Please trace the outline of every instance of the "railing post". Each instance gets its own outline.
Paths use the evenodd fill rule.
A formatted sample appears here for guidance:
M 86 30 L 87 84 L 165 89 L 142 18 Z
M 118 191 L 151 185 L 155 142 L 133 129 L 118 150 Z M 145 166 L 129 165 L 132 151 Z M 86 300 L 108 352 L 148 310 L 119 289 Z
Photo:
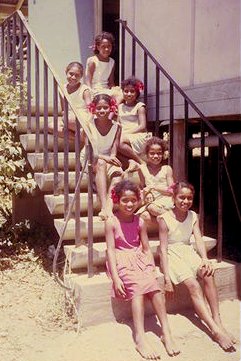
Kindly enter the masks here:
M 174 88 L 172 82 L 170 82 L 170 97 L 169 103 L 170 101 L 169 108 L 170 115 L 169 134 L 169 162 L 172 167 L 173 167 L 173 161 L 174 137 Z
M 93 256 L 93 151 L 92 146 L 90 142 L 89 141 L 87 146 L 88 152 L 88 174 L 89 178 L 88 187 L 88 277 L 92 277 L 94 275 Z
M 43 151 L 44 155 L 43 172 L 46 173 L 48 172 L 48 68 L 46 63 L 44 60 L 44 134 Z
M 132 38 L 132 76 L 135 76 L 136 70 L 136 43 L 134 38 Z
M 39 52 L 37 47 L 35 45 L 35 113 L 36 133 L 36 143 L 35 152 L 39 152 L 40 150 L 40 105 L 40 96 L 39 77 Z
M 204 127 L 204 123 L 201 119 L 201 143 L 200 162 L 200 184 L 199 203 L 199 212 L 200 228 L 202 235 L 204 231 L 204 176 L 205 156 L 205 138 Z
M 13 85 L 16 86 L 17 76 L 16 56 L 16 14 L 13 14 L 13 16 L 12 21 L 13 19 L 12 26 L 12 52 L 11 63 L 13 78 Z
M 125 78 L 125 29 L 122 23 L 121 24 L 121 80 L 122 82 Z
M 76 190 L 75 211 L 75 244 L 76 246 L 80 245 L 81 238 L 80 235 L 80 183 L 78 186 L 78 180 L 80 176 L 81 171 L 80 154 L 80 147 L 81 149 L 80 143 L 80 139 L 81 129 L 79 121 L 76 118 L 76 122 L 75 143 L 75 184 Z
M 68 211 L 69 205 L 69 139 L 68 120 L 68 103 L 66 98 L 64 96 L 64 212 L 65 220 Z
M 160 104 L 160 74 L 159 69 L 156 65 L 156 100 L 155 123 L 155 135 L 158 136 L 159 134 L 160 116 L 159 118 L 160 108 L 159 110 Z
M 54 77 L 53 82 L 53 151 L 54 177 L 54 195 L 58 195 L 58 163 L 59 165 L 58 158 L 58 87 L 56 79 Z
M 217 251 L 217 258 L 218 262 L 221 262 L 222 260 L 223 237 L 223 154 L 224 152 L 223 145 L 219 139 L 218 152 L 218 233 L 217 240 L 218 238 Z
M 4 68 L 5 64 L 5 49 L 4 51 L 5 47 L 5 31 L 4 27 L 5 28 L 4 24 L 1 24 L 1 54 L 2 68 Z
M 148 106 L 148 58 L 146 52 L 144 52 L 144 102 L 146 105 L 147 108 Z
M 31 133 L 31 38 L 29 33 L 27 33 L 27 132 L 28 134 Z
M 186 99 L 184 101 L 184 143 L 185 147 L 184 152 L 185 152 L 184 159 L 185 159 L 184 164 L 184 172 L 185 180 L 188 180 L 188 151 L 189 153 L 188 144 L 188 130 L 189 112 L 188 103 Z

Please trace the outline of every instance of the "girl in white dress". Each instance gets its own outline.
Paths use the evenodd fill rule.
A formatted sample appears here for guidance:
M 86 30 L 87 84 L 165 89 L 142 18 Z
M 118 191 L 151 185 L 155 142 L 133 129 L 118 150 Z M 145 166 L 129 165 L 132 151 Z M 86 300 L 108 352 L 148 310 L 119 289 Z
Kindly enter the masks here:
M 115 97 L 117 102 L 120 102 L 122 98 L 121 90 L 120 87 L 116 87 L 114 83 L 114 79 L 115 63 L 114 59 L 110 56 L 114 47 L 114 38 L 112 34 L 107 32 L 103 32 L 96 36 L 95 39 L 93 49 L 95 55 L 88 58 L 86 65 L 86 81 L 87 85 L 91 88 L 93 96 L 98 95 L 96 94 L 104 93 Z
M 214 271 L 212 263 L 208 260 L 205 245 L 202 238 L 197 215 L 195 212 L 190 210 L 193 203 L 194 191 L 193 186 L 186 182 L 178 182 L 173 187 L 173 192 L 174 208 L 157 217 L 159 225 L 160 241 L 160 254 L 161 266 L 165 282 L 165 289 L 167 293 L 174 293 L 173 285 L 182 284 L 186 286 L 188 290 L 195 309 L 198 315 L 210 329 L 214 338 L 225 351 L 235 351 L 234 345 L 235 339 L 225 329 L 221 321 L 218 300 L 218 296 L 214 280 Z M 203 280 L 203 288 L 206 299 L 210 307 L 211 315 L 204 298 L 202 289 L 197 280 L 197 276 Z M 195 238 L 197 253 L 190 243 L 190 238 L 193 233 Z
M 152 133 L 147 132 L 146 125 L 146 114 L 145 103 L 138 101 L 140 95 L 140 91 L 143 90 L 143 83 L 139 80 L 133 77 L 130 77 L 122 82 L 121 86 L 123 94 L 123 101 L 118 107 L 118 112 L 119 120 L 122 126 L 122 133 L 121 140 L 118 152 L 127 159 L 130 159 L 140 163 L 142 162 L 141 157 L 142 153 L 143 153 L 146 141 L 152 137 Z M 135 163 L 130 161 L 129 171 L 133 170 L 132 167 Z
M 149 223 L 155 221 L 155 217 L 161 214 L 167 210 L 173 207 L 172 194 L 172 187 L 174 182 L 173 177 L 173 172 L 170 166 L 165 164 L 164 154 L 166 150 L 166 142 L 158 137 L 153 137 L 146 142 L 145 150 L 146 156 L 146 162 L 138 166 L 138 170 L 142 189 L 143 187 L 143 202 L 144 204 L 138 211 L 142 218 Z
M 101 209 L 99 216 L 103 219 L 107 219 L 112 213 L 112 202 L 110 196 L 111 189 L 121 178 L 123 171 L 121 167 L 121 162 L 116 158 L 117 149 L 120 140 L 121 130 L 119 123 L 110 119 L 109 116 L 111 112 L 115 113 L 117 106 L 115 99 L 106 94 L 99 94 L 94 97 L 92 103 L 88 106 L 93 116 L 89 121 L 89 127 L 93 137 L 94 143 L 94 153 L 95 157 L 94 170 L 96 174 L 96 179 L 95 177 L 97 191 L 101 204 Z M 109 191 L 107 185 L 109 179 L 110 182 Z
M 90 89 L 86 84 L 81 83 L 81 79 L 83 75 L 84 70 L 82 64 L 78 62 L 71 62 L 66 68 L 65 70 L 67 82 L 64 86 L 71 99 L 72 102 L 80 116 L 85 118 L 88 117 L 88 110 L 87 108 L 91 101 L 91 96 Z M 76 128 L 76 116 L 69 106 L 68 113 L 68 121 L 69 139 L 74 139 Z M 62 122 L 58 124 L 58 135 L 63 138 L 64 135 L 63 130 L 64 126 L 63 119 Z M 64 116 L 64 104 L 63 95 L 60 94 L 60 99 L 61 103 L 62 113 Z M 53 130 L 53 124 L 51 121 L 49 124 L 49 130 L 52 134 Z

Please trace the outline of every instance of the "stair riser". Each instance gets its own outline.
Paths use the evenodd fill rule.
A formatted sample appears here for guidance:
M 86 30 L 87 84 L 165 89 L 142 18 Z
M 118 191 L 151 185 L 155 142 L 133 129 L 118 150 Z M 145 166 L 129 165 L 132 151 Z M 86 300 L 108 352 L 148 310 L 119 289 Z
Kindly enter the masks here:
M 57 196 L 49 195 L 45 195 L 44 199 L 51 214 L 54 215 L 63 215 L 64 213 L 64 197 L 63 195 Z M 82 193 L 80 199 L 80 208 L 81 214 L 87 214 L 88 208 L 88 194 L 86 193 Z M 96 195 L 94 195 L 93 198 L 93 207 L 96 213 L 100 210 L 100 203 Z M 73 195 L 72 195 L 70 196 L 69 197 L 69 202 L 70 204 L 73 198 Z M 73 213 L 75 210 L 75 204 L 73 207 Z
M 38 172 L 43 170 L 44 162 L 43 158 L 43 154 L 37 155 L 33 154 L 29 154 L 28 153 L 27 158 L 33 170 Z M 76 163 L 75 154 L 71 155 L 69 153 L 69 161 L 68 168 L 71 172 L 75 170 Z M 54 167 L 54 159 L 53 154 L 49 154 L 47 167 L 49 171 L 53 171 Z M 59 153 L 58 158 L 58 170 L 60 171 L 64 169 L 64 161 L 62 153 L 61 156 Z
M 23 134 L 25 135 L 20 135 L 20 141 L 22 145 L 26 152 L 34 152 L 36 149 L 36 138 L 35 134 Z M 49 134 L 48 135 L 48 147 L 47 145 L 48 150 L 52 152 L 54 148 L 54 140 L 53 135 Z M 44 135 L 40 133 L 39 142 L 39 147 L 38 152 L 42 152 L 45 147 L 44 144 Z M 64 149 L 64 139 L 62 138 L 58 138 L 58 151 L 63 153 Z M 69 142 L 69 151 L 73 152 L 75 149 L 74 141 L 70 141 L 72 142 Z

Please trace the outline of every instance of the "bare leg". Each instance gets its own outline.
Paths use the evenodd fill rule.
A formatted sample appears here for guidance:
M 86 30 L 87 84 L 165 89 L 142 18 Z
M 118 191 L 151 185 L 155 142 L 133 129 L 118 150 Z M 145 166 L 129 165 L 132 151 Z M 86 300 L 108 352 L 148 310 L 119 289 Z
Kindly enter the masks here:
M 195 309 L 198 315 L 207 325 L 210 329 L 215 339 L 219 344 L 225 351 L 233 351 L 233 344 L 230 338 L 216 323 L 210 314 L 205 301 L 201 287 L 196 279 L 190 278 L 182 282 L 187 287 L 189 292 Z
M 137 163 L 141 164 L 142 162 L 141 158 L 134 152 L 132 148 L 128 139 L 124 137 L 121 140 L 120 144 L 118 148 L 118 151 L 128 159 L 132 159 L 136 161 Z
M 162 328 L 163 336 L 161 339 L 164 345 L 169 356 L 174 356 L 180 353 L 180 351 L 172 337 L 167 317 L 165 301 L 165 297 L 163 293 L 159 292 L 154 292 L 150 294 L 152 304 L 154 309 L 156 313 Z
M 203 278 L 204 292 L 205 295 L 209 304 L 212 316 L 217 325 L 225 332 L 230 336 L 233 343 L 237 342 L 234 336 L 229 333 L 225 328 L 222 323 L 220 315 L 219 305 L 217 289 L 215 284 L 214 277 L 212 276 L 205 276 L 201 278 Z
M 136 350 L 140 353 L 143 358 L 148 359 L 157 359 L 159 356 L 151 347 L 147 341 L 144 329 L 144 297 L 145 296 L 141 295 L 133 298 L 131 303 L 133 320 L 134 326 L 135 340 L 136 346 Z
M 106 182 L 107 176 L 107 164 L 104 160 L 100 159 L 98 159 L 96 167 L 96 184 L 97 192 L 99 196 L 101 204 L 101 210 L 99 214 L 100 218 L 106 219 L 107 217 L 107 180 Z
M 158 207 L 158 206 L 154 204 L 151 204 L 148 206 L 147 207 L 148 212 L 153 216 L 156 217 L 159 215 L 163 214 L 165 211 L 166 210 L 162 207 Z

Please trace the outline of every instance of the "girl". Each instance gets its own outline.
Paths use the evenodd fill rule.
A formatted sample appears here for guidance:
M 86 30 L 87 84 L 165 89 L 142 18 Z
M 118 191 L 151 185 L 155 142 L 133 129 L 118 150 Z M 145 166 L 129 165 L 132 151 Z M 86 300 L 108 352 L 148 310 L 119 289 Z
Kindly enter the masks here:
M 103 32 L 96 36 L 94 45 L 93 50 L 95 55 L 87 59 L 86 68 L 86 81 L 87 85 L 91 88 L 94 95 L 101 93 L 105 93 L 115 97 L 117 101 L 121 101 L 121 91 L 119 87 L 115 87 L 114 82 L 114 75 L 115 63 L 114 59 L 110 57 L 114 46 L 114 38 L 112 34 L 107 32 Z
M 81 112 L 82 117 L 86 117 L 88 115 L 87 111 L 87 107 L 91 101 L 91 95 L 89 87 L 86 85 L 81 83 L 81 79 L 83 76 L 83 66 L 78 62 L 71 62 L 66 68 L 65 72 L 66 72 L 67 83 L 64 86 L 71 99 L 72 102 L 78 112 Z M 69 138 L 73 139 L 75 134 L 76 128 L 76 119 L 75 115 L 71 109 L 69 109 L 68 114 L 68 120 Z M 58 131 L 59 136 L 63 136 L 63 130 L 64 126 L 62 121 L 62 124 L 59 124 Z M 60 93 L 60 98 L 62 110 L 62 114 L 64 114 L 64 100 L 62 95 Z M 53 124 L 51 123 L 49 127 L 50 132 L 53 132 Z
M 126 158 L 131 159 L 141 164 L 141 160 L 140 156 L 144 150 L 144 146 L 146 142 L 152 135 L 151 133 L 147 133 L 146 126 L 146 115 L 145 104 L 138 101 L 140 95 L 140 91 L 143 90 L 143 83 L 139 80 L 133 77 L 130 77 L 122 82 L 121 86 L 123 94 L 123 102 L 118 107 L 118 111 L 119 119 L 122 125 L 122 133 L 120 146 L 118 150 L 120 154 L 124 155 Z M 133 162 L 129 162 L 129 166 L 128 170 L 130 171 L 135 169 Z
M 146 164 L 141 164 L 139 167 L 139 175 L 143 192 L 144 206 L 139 209 L 138 212 L 145 221 L 149 222 L 153 221 L 153 217 L 156 217 L 169 209 L 173 207 L 172 195 L 173 175 L 172 169 L 169 165 L 165 165 L 164 154 L 166 150 L 166 142 L 157 137 L 153 137 L 147 141 L 145 149 L 146 157 Z
M 204 243 L 201 236 L 197 214 L 190 210 L 193 202 L 194 192 L 193 186 L 185 182 L 180 182 L 174 185 L 173 190 L 174 208 L 170 210 L 158 217 L 160 236 L 160 251 L 161 265 L 164 275 L 166 292 L 173 292 L 173 287 L 172 282 L 176 285 L 181 283 L 185 285 L 189 292 L 196 311 L 199 316 L 211 330 L 213 337 L 225 351 L 231 351 L 235 350 L 234 346 L 235 340 L 228 333 L 225 329 L 221 321 L 220 317 L 217 292 L 213 278 L 214 270 L 211 262 L 207 259 L 207 255 Z M 196 278 L 198 275 L 203 281 L 203 287 L 205 295 L 211 311 L 211 316 L 205 301 L 202 290 Z M 190 237 L 193 232 L 195 238 L 197 253 L 190 243 Z
M 116 157 L 117 148 L 120 140 L 121 129 L 118 122 L 112 122 L 109 117 L 111 112 L 116 112 L 117 107 L 115 99 L 106 94 L 99 94 L 94 97 L 93 101 L 89 106 L 90 111 L 94 114 L 93 118 L 89 120 L 89 125 L 95 144 L 95 151 L 96 155 L 94 167 L 94 170 L 96 174 L 96 184 L 97 190 L 101 203 L 101 209 L 99 216 L 103 219 L 105 219 L 112 214 L 112 204 L 109 197 L 107 200 L 107 176 L 110 180 L 110 191 L 115 182 L 119 180 L 123 172 L 121 167 L 121 163 Z
M 145 223 L 138 216 L 134 214 L 140 200 L 140 191 L 137 185 L 127 180 L 122 180 L 112 189 L 112 195 L 113 203 L 118 207 L 115 215 L 107 220 L 105 226 L 105 230 L 107 246 L 107 266 L 113 282 L 113 297 L 117 297 L 125 300 L 131 300 L 132 313 L 134 326 L 136 349 L 145 359 L 155 359 L 161 357 L 148 342 L 145 335 L 144 326 L 144 296 L 147 295 L 151 301 L 162 327 L 163 335 L 162 340 L 169 355 L 174 356 L 180 352 L 175 345 L 170 332 L 166 313 L 164 296 L 157 281 L 157 276 L 155 270 L 154 260 L 149 246 Z

